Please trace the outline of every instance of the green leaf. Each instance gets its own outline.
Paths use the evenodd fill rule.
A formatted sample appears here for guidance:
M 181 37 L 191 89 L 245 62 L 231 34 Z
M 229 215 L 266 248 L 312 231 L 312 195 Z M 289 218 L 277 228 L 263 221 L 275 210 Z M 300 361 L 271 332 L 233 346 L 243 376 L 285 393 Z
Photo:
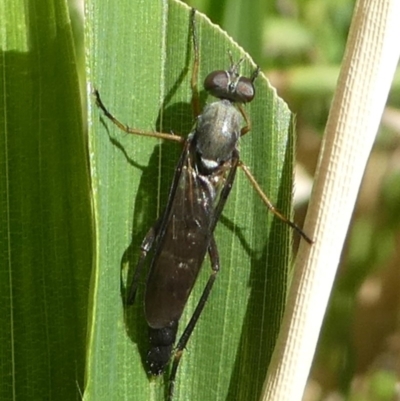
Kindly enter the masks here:
M 93 312 L 89 323 L 90 337 L 86 375 L 85 400 L 163 400 L 167 377 L 149 380 L 143 362 L 147 349 L 147 329 L 142 306 L 143 285 L 133 307 L 124 308 L 122 287 L 126 285 L 127 270 L 134 269 L 143 237 L 163 210 L 181 146 L 123 133 L 96 109 L 92 98 L 91 107 L 90 142 L 96 228 L 96 260 L 93 291 Z M 238 176 L 216 232 L 221 262 L 221 272 L 180 364 L 176 386 L 175 400 L 249 400 L 258 398 L 279 327 L 285 299 L 291 240 L 290 229 L 270 214 L 242 172 L 238 170 Z M 193 55 L 189 24 L 189 7 L 175 1 L 158 1 L 134 2 L 122 0 L 117 4 L 104 0 L 90 0 L 87 7 L 87 44 L 89 82 L 98 89 L 107 108 L 129 126 L 148 131 L 172 132 L 186 137 L 194 123 L 190 103 L 191 96 L 190 83 Z M 246 107 L 252 122 L 252 132 L 241 139 L 241 156 L 272 201 L 285 214 L 289 216 L 292 190 L 293 144 L 291 114 L 262 75 L 256 82 L 257 98 Z M 199 86 L 208 72 L 229 67 L 228 49 L 232 51 L 235 61 L 244 53 L 220 29 L 198 14 L 197 25 L 200 44 Z M 181 332 L 191 316 L 210 273 L 210 265 L 207 259 L 180 323 Z M 242 73 L 248 77 L 255 67 L 246 55 Z M 202 96 L 203 103 L 213 101 Z
M 73 42 L 67 6 L 63 1 L 36 0 L 28 1 L 0 1 L 0 40 L 1 44 L 0 115 L 0 291 L 2 299 L 0 317 L 1 371 L 0 400 L 70 400 L 79 398 L 79 389 L 83 387 L 88 293 L 92 254 L 91 215 L 86 145 L 83 134 L 82 113 Z

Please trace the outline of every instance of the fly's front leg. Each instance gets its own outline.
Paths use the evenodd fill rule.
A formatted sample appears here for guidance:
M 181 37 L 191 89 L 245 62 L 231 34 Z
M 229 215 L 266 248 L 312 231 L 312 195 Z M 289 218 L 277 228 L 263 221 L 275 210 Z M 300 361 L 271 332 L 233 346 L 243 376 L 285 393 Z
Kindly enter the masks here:
M 237 106 L 244 119 L 245 123 L 241 130 L 241 136 L 242 136 L 248 133 L 251 129 L 252 128 L 251 121 L 242 104 L 238 103 L 237 102 Z M 256 79 L 260 72 L 260 67 L 257 67 L 254 71 L 250 79 L 253 84 L 255 80 Z
M 152 137 L 182 143 L 186 140 L 183 138 L 181 136 L 170 133 L 152 132 L 147 132 L 142 130 L 131 128 L 127 125 L 118 120 L 106 107 L 103 102 L 97 89 L 93 89 L 93 94 L 95 98 L 96 105 L 101 109 L 106 117 L 121 130 L 129 134 L 133 134 L 141 136 Z
M 143 269 L 144 263 L 148 253 L 151 249 L 153 245 L 159 229 L 161 222 L 160 218 L 150 229 L 143 240 L 140 247 L 141 251 L 139 259 L 137 264 L 135 270 L 130 287 L 126 303 L 129 305 L 133 305 L 136 294 L 140 276 Z
M 217 246 L 213 235 L 212 235 L 208 251 L 211 263 L 212 272 L 204 289 L 200 299 L 192 316 L 188 324 L 180 338 L 177 344 L 174 356 L 170 377 L 168 399 L 172 400 L 176 375 L 179 363 L 184 350 L 189 339 L 204 308 L 213 286 L 220 268 L 219 256 Z
M 195 15 L 196 15 L 196 11 L 193 7 L 191 10 L 190 17 L 191 32 L 193 44 L 194 61 L 193 62 L 191 82 L 192 98 L 192 108 L 194 116 L 197 117 L 199 116 L 201 112 L 199 95 L 198 84 L 199 57 L 199 49 Z

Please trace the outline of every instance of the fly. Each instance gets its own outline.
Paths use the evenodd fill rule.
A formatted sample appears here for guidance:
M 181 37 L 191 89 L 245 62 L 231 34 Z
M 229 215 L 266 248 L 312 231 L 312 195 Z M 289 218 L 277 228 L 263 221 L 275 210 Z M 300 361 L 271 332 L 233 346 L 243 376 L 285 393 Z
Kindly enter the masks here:
M 139 279 L 148 251 L 154 250 L 144 297 L 144 307 L 150 345 L 146 360 L 149 374 L 156 376 L 163 374 L 173 356 L 168 397 L 172 398 L 177 370 L 182 354 L 206 303 L 220 268 L 218 249 L 214 236 L 214 231 L 232 187 L 238 166 L 242 169 L 266 205 L 275 215 L 293 228 L 309 243 L 313 242 L 297 225 L 278 212 L 261 189 L 248 169 L 239 158 L 238 139 L 250 131 L 250 121 L 241 105 L 252 101 L 255 95 L 254 81 L 260 72 L 257 67 L 249 78 L 241 76 L 239 71 L 242 58 L 235 64 L 230 53 L 231 65 L 227 71 L 219 70 L 211 72 L 204 80 L 204 89 L 219 100 L 205 106 L 201 113 L 197 87 L 199 54 L 195 23 L 195 12 L 193 8 L 190 17 L 194 52 L 191 84 L 192 92 L 192 107 L 197 120 L 195 127 L 186 139 L 172 134 L 142 131 L 130 128 L 114 117 L 103 104 L 98 91 L 94 90 L 97 105 L 111 121 L 126 133 L 159 138 L 183 143 L 183 150 L 177 165 L 165 210 L 161 217 L 146 235 L 141 245 L 141 252 L 129 290 L 127 302 L 131 305 L 135 298 Z M 179 321 L 207 253 L 210 258 L 212 271 L 192 317 L 174 349 Z

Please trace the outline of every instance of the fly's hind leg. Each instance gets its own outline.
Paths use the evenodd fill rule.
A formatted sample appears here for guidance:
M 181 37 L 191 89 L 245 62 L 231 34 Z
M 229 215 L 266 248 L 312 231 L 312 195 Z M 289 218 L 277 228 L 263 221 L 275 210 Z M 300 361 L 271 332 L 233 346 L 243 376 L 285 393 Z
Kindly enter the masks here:
M 169 381 L 168 399 L 172 400 L 176 375 L 180 360 L 187 343 L 194 329 L 207 301 L 215 281 L 220 268 L 219 256 L 217 246 L 214 237 L 212 235 L 208 251 L 211 263 L 212 272 L 209 278 L 194 312 L 188 324 L 178 342 L 176 347 L 171 371 Z

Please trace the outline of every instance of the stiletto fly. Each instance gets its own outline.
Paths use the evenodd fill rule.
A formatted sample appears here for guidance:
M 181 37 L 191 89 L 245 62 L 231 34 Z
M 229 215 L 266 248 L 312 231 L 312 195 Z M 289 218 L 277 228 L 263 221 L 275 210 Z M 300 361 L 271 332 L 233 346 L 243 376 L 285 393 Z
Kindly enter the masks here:
M 175 377 L 182 354 L 206 303 L 220 268 L 218 250 L 214 235 L 214 231 L 232 187 L 238 166 L 242 169 L 268 208 L 278 217 L 293 228 L 311 245 L 312 240 L 295 224 L 278 212 L 261 189 L 247 167 L 239 160 L 238 139 L 250 131 L 250 122 L 242 105 L 252 101 L 255 95 L 254 82 L 259 72 L 257 67 L 249 78 L 239 74 L 241 59 L 235 64 L 230 53 L 231 64 L 230 69 L 213 71 L 205 78 L 204 89 L 219 100 L 205 106 L 201 114 L 197 87 L 199 54 L 195 23 L 195 9 L 191 13 L 191 26 L 194 54 L 191 84 L 192 90 L 192 106 L 197 119 L 194 130 L 185 139 L 172 133 L 146 132 L 128 127 L 115 118 L 103 104 L 98 91 L 94 90 L 97 105 L 111 121 L 126 133 L 154 137 L 183 143 L 183 150 L 177 165 L 165 210 L 161 217 L 148 232 L 141 245 L 141 254 L 134 273 L 127 300 L 128 304 L 133 303 L 144 262 L 150 250 L 154 250 L 144 296 L 144 306 L 150 346 L 146 360 L 150 375 L 160 375 L 165 371 L 173 355 L 173 361 L 170 375 L 169 398 L 173 395 Z M 207 252 L 210 258 L 212 271 L 193 315 L 174 349 L 178 324 Z

